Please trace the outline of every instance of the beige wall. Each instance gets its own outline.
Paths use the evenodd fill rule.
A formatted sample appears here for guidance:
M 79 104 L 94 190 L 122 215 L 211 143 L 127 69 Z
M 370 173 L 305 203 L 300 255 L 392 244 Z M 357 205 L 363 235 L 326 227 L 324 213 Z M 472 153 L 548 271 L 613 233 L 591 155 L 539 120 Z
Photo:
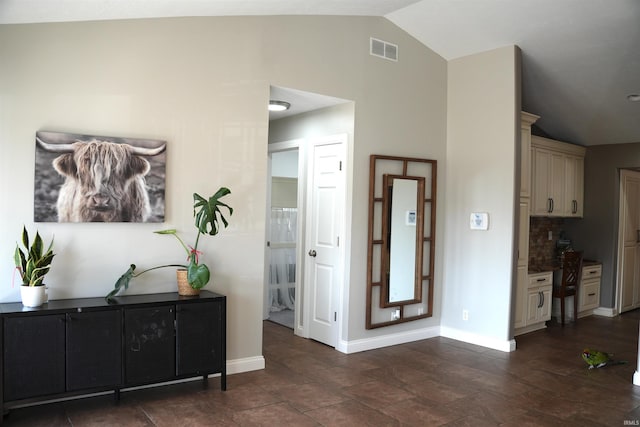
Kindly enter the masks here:
M 38 228 L 46 237 L 55 234 L 57 256 L 47 280 L 52 298 L 103 296 L 131 261 L 142 266 L 180 261 L 183 255 L 177 244 L 151 232 L 159 228 L 174 227 L 193 237 L 191 192 L 210 193 L 223 184 L 233 190 L 228 202 L 235 208 L 230 227 L 219 235 L 200 242 L 206 261 L 213 269 L 213 282 L 207 288 L 228 295 L 228 358 L 241 361 L 262 355 L 261 347 L 268 115 L 265 107 L 271 84 L 344 98 L 355 101 L 355 125 L 351 157 L 352 181 L 350 280 L 345 285 L 346 316 L 345 340 L 420 328 L 431 321 L 415 322 L 373 333 L 364 330 L 368 165 L 368 156 L 373 153 L 426 157 L 444 163 L 446 130 L 446 62 L 383 18 L 341 17 L 244 17 L 240 18 L 197 18 L 0 26 L 0 275 L 8 284 L 0 289 L 0 301 L 18 301 L 18 289 L 10 287 L 13 247 L 23 223 L 31 229 Z M 33 224 L 34 134 L 39 130 L 164 139 L 168 141 L 166 224 Z M 168 270 L 137 279 L 129 293 L 153 293 L 173 290 L 176 282 Z M 399 44 L 400 61 L 396 63 L 369 56 L 367 47 L 371 36 Z M 438 242 L 436 281 L 441 282 L 443 238 Z M 439 190 L 444 190 L 444 167 L 440 168 Z M 443 237 L 443 222 L 439 222 L 439 237 Z M 444 202 L 437 215 L 444 219 Z
M 511 347 L 511 305 L 516 197 L 516 143 L 519 139 L 519 122 L 520 101 L 519 51 L 517 47 L 510 46 L 450 61 L 448 65 L 448 90 L 446 202 L 445 267 L 442 323 L 444 335 L 505 350 Z M 489 229 L 485 231 L 470 230 L 469 221 L 471 212 L 489 212 Z M 469 321 L 462 321 L 462 310 L 469 310 Z

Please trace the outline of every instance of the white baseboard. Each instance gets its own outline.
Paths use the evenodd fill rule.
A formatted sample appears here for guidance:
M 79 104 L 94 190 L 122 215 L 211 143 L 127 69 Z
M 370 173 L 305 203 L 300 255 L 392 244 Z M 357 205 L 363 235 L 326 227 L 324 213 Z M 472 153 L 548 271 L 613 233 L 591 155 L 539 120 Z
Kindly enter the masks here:
M 253 357 L 243 358 L 239 359 L 227 360 L 226 366 L 227 374 L 231 375 L 234 374 L 264 369 L 265 367 L 265 361 L 264 356 L 257 356 Z
M 639 371 L 635 371 L 633 377 L 633 384 L 637 386 L 640 386 L 640 373 Z
M 390 334 L 350 341 L 341 340 L 336 347 L 337 350 L 347 354 L 370 350 L 390 346 L 407 343 L 430 338 L 436 337 L 440 335 L 440 328 L 437 326 L 416 330 Z
M 596 315 L 608 317 L 614 317 L 618 315 L 617 308 L 599 307 L 593 310 L 593 314 Z
M 441 336 L 472 344 L 481 346 L 505 352 L 512 352 L 516 350 L 516 343 L 514 339 L 508 340 L 502 340 L 472 333 L 453 328 L 445 327 L 441 327 Z

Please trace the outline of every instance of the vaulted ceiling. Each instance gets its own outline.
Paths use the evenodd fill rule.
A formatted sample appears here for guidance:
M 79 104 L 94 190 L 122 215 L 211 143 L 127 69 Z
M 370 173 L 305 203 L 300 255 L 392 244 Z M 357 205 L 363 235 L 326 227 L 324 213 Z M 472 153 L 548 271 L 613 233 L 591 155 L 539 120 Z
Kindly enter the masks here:
M 640 1 L 632 0 L 320 0 L 1 0 L 0 5 L 0 24 L 186 16 L 276 15 L 360 15 L 385 17 L 447 60 L 514 44 L 523 50 L 523 109 L 541 116 L 537 124 L 541 131 L 556 139 L 586 145 L 640 142 L 640 102 L 629 101 L 628 95 L 640 95 Z M 398 56 L 402 60 L 402 46 Z

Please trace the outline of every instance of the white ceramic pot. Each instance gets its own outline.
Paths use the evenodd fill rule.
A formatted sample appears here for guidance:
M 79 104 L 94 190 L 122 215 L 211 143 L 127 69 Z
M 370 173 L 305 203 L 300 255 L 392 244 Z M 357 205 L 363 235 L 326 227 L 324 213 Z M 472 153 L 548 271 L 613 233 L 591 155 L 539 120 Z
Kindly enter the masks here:
M 39 307 L 46 302 L 48 298 L 47 291 L 45 286 L 20 286 L 22 303 L 26 307 Z

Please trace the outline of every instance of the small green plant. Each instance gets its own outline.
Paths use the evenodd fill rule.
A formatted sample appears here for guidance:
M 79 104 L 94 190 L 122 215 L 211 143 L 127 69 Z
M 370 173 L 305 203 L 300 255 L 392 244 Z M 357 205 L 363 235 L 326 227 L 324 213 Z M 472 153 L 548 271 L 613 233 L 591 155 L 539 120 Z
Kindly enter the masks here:
M 168 267 L 177 267 L 187 269 L 187 281 L 193 289 L 201 289 L 210 281 L 210 269 L 204 264 L 199 263 L 198 243 L 201 235 L 207 234 L 213 236 L 219 233 L 222 225 L 227 228 L 228 222 L 221 210 L 222 206 L 228 210 L 229 215 L 233 215 L 233 208 L 219 200 L 232 192 L 227 187 L 221 187 L 215 194 L 207 199 L 196 193 L 193 194 L 194 201 L 193 210 L 195 225 L 198 230 L 194 247 L 187 246 L 174 229 L 155 231 L 156 234 L 172 235 L 176 238 L 187 254 L 188 265 L 172 264 L 157 266 L 135 273 L 136 265 L 132 263 L 128 270 L 117 280 L 114 289 L 105 297 L 109 302 L 122 288 L 128 289 L 130 280 L 152 270 Z
M 32 243 L 30 244 L 29 233 L 24 225 L 22 235 L 22 243 L 24 247 L 24 252 L 17 243 L 14 254 L 14 262 L 17 270 L 20 274 L 23 286 L 44 286 L 43 282 L 45 275 L 49 272 L 52 261 L 55 255 L 53 252 L 53 238 L 45 252 L 43 240 L 37 231 Z

